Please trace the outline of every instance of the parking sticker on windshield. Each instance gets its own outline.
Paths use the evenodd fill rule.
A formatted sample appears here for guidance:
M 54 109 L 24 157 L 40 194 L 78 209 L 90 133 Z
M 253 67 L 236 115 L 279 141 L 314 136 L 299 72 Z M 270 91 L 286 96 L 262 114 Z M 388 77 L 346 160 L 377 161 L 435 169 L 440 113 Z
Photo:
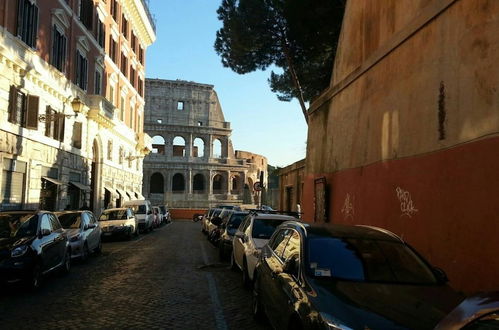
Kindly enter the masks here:
M 329 269 L 323 269 L 317 268 L 319 269 L 315 269 L 315 276 L 327 277 L 331 277 L 331 273 Z

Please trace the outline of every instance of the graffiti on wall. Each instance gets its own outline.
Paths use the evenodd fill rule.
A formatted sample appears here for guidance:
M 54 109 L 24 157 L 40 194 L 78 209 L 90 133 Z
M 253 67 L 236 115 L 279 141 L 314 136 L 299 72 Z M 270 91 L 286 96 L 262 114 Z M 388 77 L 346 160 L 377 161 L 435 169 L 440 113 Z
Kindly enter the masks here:
M 341 210 L 341 213 L 343 213 L 345 221 L 347 219 L 352 219 L 354 218 L 354 214 L 355 212 L 353 202 L 354 202 L 354 198 L 351 198 L 351 197 L 349 193 L 347 193 L 343 206 Z
M 399 187 L 396 188 L 396 193 L 400 203 L 400 208 L 402 213 L 401 217 L 403 215 L 410 217 L 419 211 L 416 209 L 409 192 Z

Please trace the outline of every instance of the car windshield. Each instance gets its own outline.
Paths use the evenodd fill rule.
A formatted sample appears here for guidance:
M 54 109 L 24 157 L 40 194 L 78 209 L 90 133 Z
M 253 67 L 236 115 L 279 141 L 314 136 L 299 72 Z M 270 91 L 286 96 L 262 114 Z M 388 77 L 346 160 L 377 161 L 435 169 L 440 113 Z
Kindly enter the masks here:
M 238 215 L 234 214 L 235 215 L 232 215 L 228 222 L 227 227 L 229 229 L 237 229 L 240 225 L 242 221 L 246 216 L 246 214 L 242 214 Z
M 109 211 L 102 213 L 99 219 L 99 221 L 121 220 L 126 219 L 127 219 L 127 215 L 126 210 L 111 210 L 113 211 Z
M 421 258 L 416 255 L 411 249 L 401 242 L 386 241 L 361 238 L 344 238 L 322 237 L 320 238 L 310 238 L 308 243 L 307 264 L 309 274 L 317 278 L 333 278 L 343 280 L 366 282 L 404 283 L 419 284 L 436 284 L 436 279 L 432 272 Z
M 0 214 L 0 238 L 7 238 L 14 237 L 18 238 L 36 235 L 38 224 L 38 218 L 36 214 L 28 213 L 8 213 L 6 214 Z
M 252 231 L 252 236 L 253 238 L 264 239 L 268 239 L 271 237 L 275 230 L 277 226 L 278 226 L 284 222 L 284 220 L 255 218 L 257 219 L 254 220 Z
M 81 225 L 81 214 L 79 213 L 67 213 L 69 214 L 64 214 L 58 215 L 58 218 L 61 224 L 64 229 L 79 229 Z
M 129 205 L 126 207 L 128 207 L 136 214 L 146 214 L 146 205 Z

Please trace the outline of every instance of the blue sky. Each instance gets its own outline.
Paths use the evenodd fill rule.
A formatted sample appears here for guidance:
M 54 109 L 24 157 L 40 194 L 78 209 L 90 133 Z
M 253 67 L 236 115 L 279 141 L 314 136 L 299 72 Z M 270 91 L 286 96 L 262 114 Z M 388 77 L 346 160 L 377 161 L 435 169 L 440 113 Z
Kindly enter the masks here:
M 156 20 L 157 41 L 147 49 L 146 77 L 150 78 L 171 79 L 178 79 L 214 85 L 223 109 L 226 121 L 231 121 L 233 149 L 249 151 L 260 154 L 268 158 L 268 164 L 276 166 L 286 166 L 305 157 L 307 127 L 297 101 L 282 102 L 271 92 L 267 80 L 270 73 L 259 71 L 244 75 L 239 75 L 222 66 L 220 59 L 213 48 L 216 32 L 221 26 L 221 22 L 217 19 L 216 11 L 222 0 L 150 0 L 150 9 Z

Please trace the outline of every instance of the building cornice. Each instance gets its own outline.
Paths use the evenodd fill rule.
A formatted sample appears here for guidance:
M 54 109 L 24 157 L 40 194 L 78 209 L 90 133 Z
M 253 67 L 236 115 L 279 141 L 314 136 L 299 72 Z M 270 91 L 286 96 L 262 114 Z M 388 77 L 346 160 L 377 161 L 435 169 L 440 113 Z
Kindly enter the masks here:
M 124 12 L 128 16 L 131 23 L 135 28 L 137 36 L 142 43 L 147 47 L 153 43 L 156 38 L 156 34 L 153 27 L 153 24 L 150 20 L 143 3 L 141 0 L 122 0 L 122 4 Z

